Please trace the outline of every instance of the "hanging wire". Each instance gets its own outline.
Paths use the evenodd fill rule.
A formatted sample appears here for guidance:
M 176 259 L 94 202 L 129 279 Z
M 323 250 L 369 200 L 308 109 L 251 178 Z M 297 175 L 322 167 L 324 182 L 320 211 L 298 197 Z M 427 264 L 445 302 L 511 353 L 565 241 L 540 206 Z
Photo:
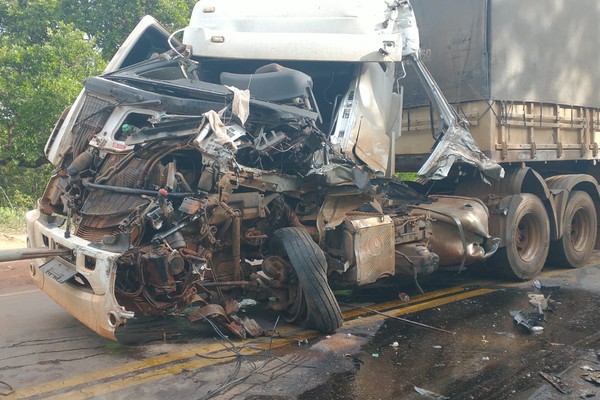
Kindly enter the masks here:
M 260 367 L 258 366 L 246 356 L 241 353 L 241 351 L 247 344 L 241 347 L 237 347 L 219 328 L 216 324 L 205 316 L 202 317 L 209 322 L 213 329 L 224 342 L 219 342 L 224 346 L 226 350 L 231 351 L 235 354 L 236 360 L 236 364 L 233 371 L 226 380 L 226 381 L 216 388 L 210 391 L 200 398 L 200 400 L 208 400 L 220 394 L 226 389 L 247 379 L 265 367 L 272 357 L 271 353 L 273 337 L 271 335 L 268 349 L 266 353 L 266 360 Z M 242 361 L 244 361 L 251 367 L 251 371 L 244 375 L 236 379 L 242 367 Z M 279 321 L 279 317 L 278 317 L 273 327 L 273 333 L 275 331 Z M 226 346 L 227 343 L 230 346 Z
M 177 34 L 185 30 L 185 28 L 181 28 L 172 33 L 169 37 L 168 40 L 169 47 L 176 53 L 181 57 L 184 58 L 186 57 L 176 49 L 173 45 L 172 40 L 176 34 Z

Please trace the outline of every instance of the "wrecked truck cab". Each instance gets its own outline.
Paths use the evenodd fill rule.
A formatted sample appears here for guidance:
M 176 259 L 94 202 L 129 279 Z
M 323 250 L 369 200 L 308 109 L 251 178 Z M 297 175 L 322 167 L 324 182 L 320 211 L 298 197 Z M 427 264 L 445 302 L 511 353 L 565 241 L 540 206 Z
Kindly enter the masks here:
M 68 255 L 33 260 L 33 281 L 80 321 L 107 338 L 116 339 L 115 330 L 137 315 L 186 316 L 191 321 L 213 319 L 237 336 L 258 335 L 262 330 L 254 321 L 236 314 L 239 299 L 252 298 L 281 314 L 287 321 L 330 333 L 342 325 L 342 315 L 330 285 L 365 286 L 398 274 L 412 280 L 443 267 L 460 269 L 493 255 L 498 243 L 487 231 L 488 208 L 476 199 L 421 195 L 392 177 L 394 141 L 399 135 L 402 110 L 396 75 L 397 62 L 419 49 L 411 6 L 406 0 L 366 8 L 361 1 L 337 2 L 315 9 L 298 4 L 274 7 L 234 1 L 211 3 L 198 2 L 183 41 L 186 47 L 168 43 L 168 32 L 156 40 L 173 49 L 160 54 L 126 51 L 140 42 L 132 39 L 117 56 L 127 60 L 130 54 L 149 55 L 135 63 L 116 63 L 100 77 L 92 77 L 48 142 L 46 155 L 57 168 L 35 210 L 27 214 L 30 246 L 71 250 Z M 305 34 L 305 20 L 315 24 L 311 34 Z M 284 34 L 274 37 L 272 31 L 286 28 Z M 141 27 L 135 36 L 148 40 Z

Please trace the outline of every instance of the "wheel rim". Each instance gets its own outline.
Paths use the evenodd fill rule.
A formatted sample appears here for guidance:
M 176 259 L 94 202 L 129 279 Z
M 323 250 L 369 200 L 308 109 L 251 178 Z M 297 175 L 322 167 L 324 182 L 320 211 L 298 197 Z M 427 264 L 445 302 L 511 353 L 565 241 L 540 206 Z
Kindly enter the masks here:
M 531 213 L 526 213 L 519 222 L 514 237 L 514 241 L 519 257 L 526 262 L 532 262 L 540 250 L 541 244 L 541 229 L 540 224 L 536 216 Z
M 570 239 L 572 247 L 577 251 L 580 252 L 584 251 L 588 240 L 587 235 L 591 228 L 591 222 L 590 220 L 591 216 L 587 213 L 585 209 L 579 208 L 574 214 L 571 222 L 570 231 Z

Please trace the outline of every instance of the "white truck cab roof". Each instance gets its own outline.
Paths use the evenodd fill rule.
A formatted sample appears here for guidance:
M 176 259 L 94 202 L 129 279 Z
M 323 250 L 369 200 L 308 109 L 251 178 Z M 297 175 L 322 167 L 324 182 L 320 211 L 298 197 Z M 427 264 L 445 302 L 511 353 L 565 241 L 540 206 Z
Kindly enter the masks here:
M 277 2 L 270 0 L 260 0 L 249 2 L 245 0 L 201 0 L 196 4 L 188 27 L 184 31 L 183 43 L 189 46 L 194 57 L 278 60 L 365 62 L 400 61 L 402 57 L 417 52 L 419 48 L 419 36 L 413 11 L 409 2 L 400 0 L 367 2 L 363 0 L 326 1 L 310 0 L 299 2 Z

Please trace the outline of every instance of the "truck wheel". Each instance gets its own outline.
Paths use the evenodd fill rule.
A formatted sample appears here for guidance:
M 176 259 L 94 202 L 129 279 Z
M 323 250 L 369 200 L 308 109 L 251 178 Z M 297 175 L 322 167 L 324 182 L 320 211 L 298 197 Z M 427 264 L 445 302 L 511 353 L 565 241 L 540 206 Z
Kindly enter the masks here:
M 490 261 L 496 270 L 510 279 L 527 280 L 532 278 L 541 272 L 548 254 L 550 234 L 549 221 L 544 205 L 537 196 L 530 194 L 523 194 L 523 199 L 514 211 L 510 210 L 508 215 L 506 247 L 499 249 Z
M 271 243 L 271 253 L 288 259 L 294 270 L 297 279 L 292 279 L 293 283 L 289 294 L 295 298 L 292 304 L 283 314 L 285 320 L 327 333 L 332 333 L 343 324 L 343 320 L 340 308 L 327 281 L 327 263 L 323 252 L 304 229 L 295 227 L 287 227 L 275 231 Z
M 562 238 L 553 243 L 551 254 L 558 265 L 573 268 L 581 267 L 589 257 L 595 245 L 597 233 L 597 215 L 595 206 L 593 201 L 588 193 L 581 191 L 573 191 L 569 195 L 565 211 L 564 220 L 564 228 Z

